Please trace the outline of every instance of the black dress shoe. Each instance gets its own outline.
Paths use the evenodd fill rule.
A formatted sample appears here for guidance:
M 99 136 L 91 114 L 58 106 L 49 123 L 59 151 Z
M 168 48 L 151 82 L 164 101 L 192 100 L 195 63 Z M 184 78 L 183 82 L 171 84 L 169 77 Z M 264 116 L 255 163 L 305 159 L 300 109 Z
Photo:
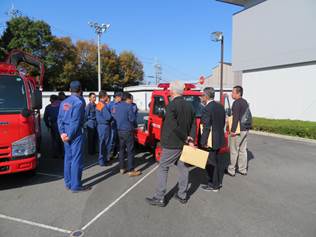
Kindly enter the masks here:
M 209 191 L 218 192 L 219 191 L 219 187 L 213 187 L 210 185 L 204 185 L 201 187 L 204 191 L 208 191 L 209 193 Z
M 147 197 L 146 199 L 147 203 L 148 203 L 153 206 L 165 207 L 166 203 L 165 203 L 164 199 L 158 199 L 154 197 L 151 198 Z
M 178 196 L 178 194 L 177 194 L 173 197 L 176 199 L 182 204 L 186 204 L 188 201 L 187 197 L 186 199 L 185 197 L 184 199 Z
M 85 186 L 87 187 L 79 187 L 81 188 L 74 190 L 70 190 L 73 192 L 71 193 L 76 193 L 89 191 L 93 188 L 89 186 Z

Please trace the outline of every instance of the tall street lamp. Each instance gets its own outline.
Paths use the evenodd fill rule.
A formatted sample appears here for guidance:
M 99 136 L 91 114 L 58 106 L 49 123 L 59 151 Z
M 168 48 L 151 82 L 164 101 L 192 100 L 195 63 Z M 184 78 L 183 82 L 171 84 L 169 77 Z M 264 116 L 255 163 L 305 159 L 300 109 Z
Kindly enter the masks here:
M 109 29 L 110 25 L 111 24 L 101 24 L 101 25 L 97 23 L 93 22 L 88 22 L 88 23 L 91 27 L 95 29 L 95 33 L 97 34 L 98 52 L 98 91 L 102 90 L 101 89 L 101 73 L 100 50 L 100 39 L 103 33 L 107 31 Z
M 212 41 L 219 42 L 220 40 L 221 44 L 221 50 L 220 73 L 220 101 L 222 101 L 223 91 L 223 68 L 224 46 L 224 36 L 222 32 L 220 32 L 216 31 L 218 32 L 213 32 L 211 35 Z

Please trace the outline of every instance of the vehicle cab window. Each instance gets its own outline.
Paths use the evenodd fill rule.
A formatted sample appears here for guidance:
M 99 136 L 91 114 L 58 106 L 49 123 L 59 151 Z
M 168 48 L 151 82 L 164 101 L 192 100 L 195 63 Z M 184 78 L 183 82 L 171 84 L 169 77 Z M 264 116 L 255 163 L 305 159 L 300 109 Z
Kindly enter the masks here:
M 162 96 L 157 96 L 155 97 L 154 98 L 154 103 L 153 114 L 158 115 L 159 115 L 163 112 L 165 112 L 165 105 L 166 107 L 164 99 Z

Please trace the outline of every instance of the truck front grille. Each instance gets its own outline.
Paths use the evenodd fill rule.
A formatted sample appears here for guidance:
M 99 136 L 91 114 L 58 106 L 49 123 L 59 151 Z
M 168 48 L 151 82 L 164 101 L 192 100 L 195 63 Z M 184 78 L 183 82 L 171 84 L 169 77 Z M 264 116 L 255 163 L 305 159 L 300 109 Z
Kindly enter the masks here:
M 10 147 L 8 146 L 1 146 L 0 149 L 0 159 L 3 158 L 5 158 L 9 156 L 10 154 Z
M 0 158 L 0 163 L 7 162 L 11 160 L 8 158 Z

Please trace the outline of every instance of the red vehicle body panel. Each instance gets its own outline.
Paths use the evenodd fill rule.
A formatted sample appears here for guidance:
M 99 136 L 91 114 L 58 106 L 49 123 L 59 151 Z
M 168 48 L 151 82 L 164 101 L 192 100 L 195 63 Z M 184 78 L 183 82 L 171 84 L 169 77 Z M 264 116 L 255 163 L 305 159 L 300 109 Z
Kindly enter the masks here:
M 8 56 L 5 63 L 0 63 L 0 86 L 1 84 L 1 76 L 13 76 L 12 78 L 20 77 L 24 85 L 28 110 L 32 111 L 30 116 L 25 117 L 19 112 L 9 112 L 0 113 L 0 175 L 5 174 L 31 170 L 37 169 L 37 152 L 26 156 L 12 157 L 12 143 L 34 134 L 38 144 L 41 136 L 40 121 L 40 112 L 32 110 L 32 104 L 31 100 L 32 94 L 36 88 L 41 88 L 42 84 L 44 69 L 42 62 L 38 59 L 29 54 L 23 52 L 19 50 L 13 50 Z M 41 74 L 38 81 L 36 78 L 24 75 L 18 71 L 17 67 L 20 62 L 27 63 L 34 66 L 38 66 Z M 18 100 L 20 98 L 14 98 Z

